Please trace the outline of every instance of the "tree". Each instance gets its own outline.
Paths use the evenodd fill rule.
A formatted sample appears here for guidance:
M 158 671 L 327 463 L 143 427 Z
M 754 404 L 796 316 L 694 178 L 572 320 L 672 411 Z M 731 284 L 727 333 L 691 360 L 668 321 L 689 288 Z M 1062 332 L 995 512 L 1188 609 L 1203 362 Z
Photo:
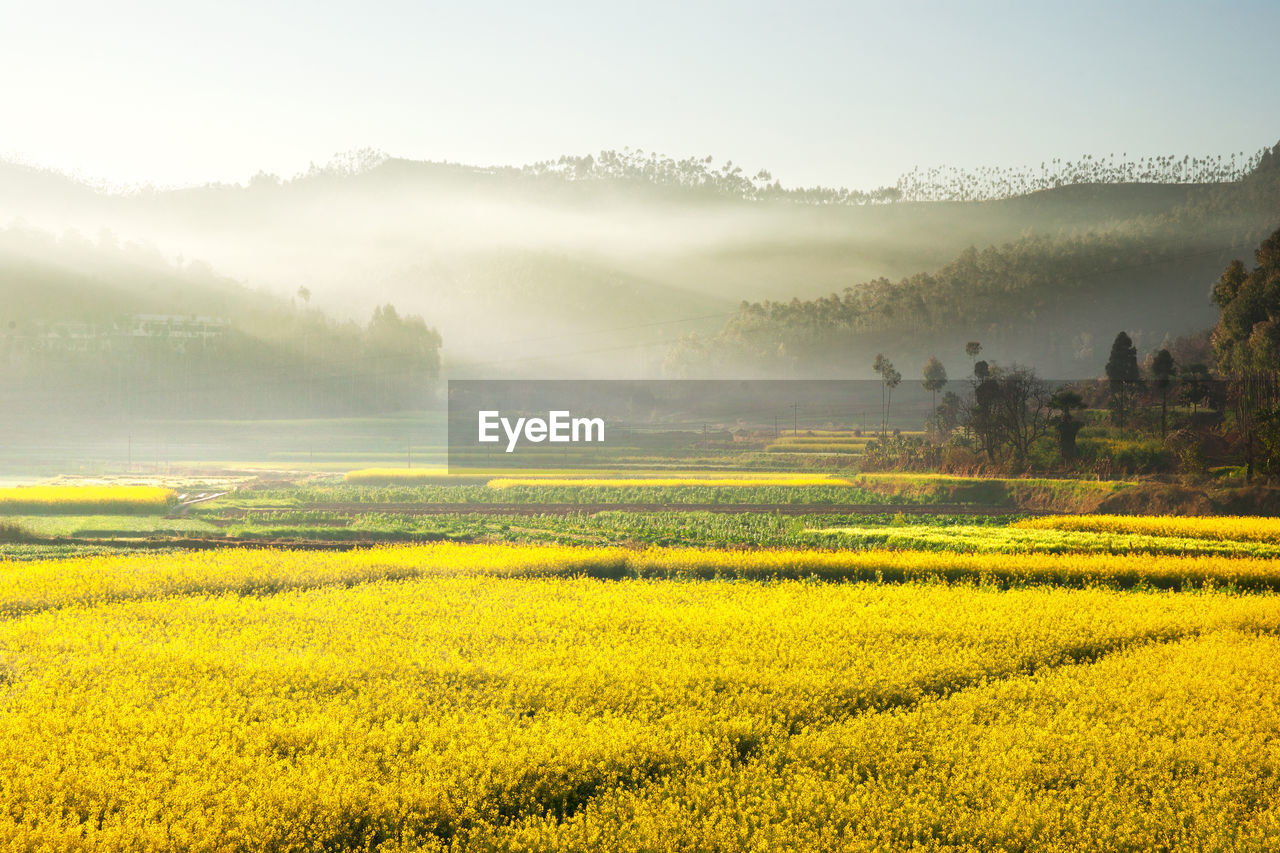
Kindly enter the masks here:
M 943 394 L 942 403 L 935 408 L 928 424 L 930 430 L 938 440 L 944 440 L 951 435 L 959 424 L 962 411 L 962 405 L 960 397 L 953 392 L 948 391 Z
M 1007 448 L 1016 464 L 1020 465 L 1025 462 L 1033 444 L 1046 430 L 1049 424 L 1050 387 L 1048 383 L 1038 377 L 1032 369 L 1015 366 L 1011 369 L 991 368 L 986 378 L 976 381 L 974 399 L 967 413 L 967 424 L 982 442 L 989 459 L 994 462 L 997 450 Z
M 1013 368 L 998 379 L 1000 393 L 998 399 L 997 420 L 1005 441 L 1011 448 L 1015 462 L 1019 465 L 1024 463 L 1034 442 L 1048 429 L 1048 404 L 1050 396 L 1050 385 L 1038 377 L 1032 369 L 1018 367 Z
M 1066 461 L 1075 458 L 1077 435 L 1084 423 L 1072 417 L 1072 410 L 1085 408 L 1085 403 L 1081 395 L 1071 390 L 1061 389 L 1052 395 L 1048 404 L 1049 409 L 1062 413 L 1051 421 L 1057 432 L 1060 456 Z
M 902 381 L 902 375 L 890 364 L 885 373 L 884 380 L 888 393 L 886 400 L 885 416 L 887 429 L 890 418 L 890 411 L 892 392 Z
M 983 376 L 974 378 L 973 398 L 965 413 L 964 422 L 966 427 L 980 442 L 990 462 L 995 463 L 1000 434 L 996 414 L 998 405 L 999 385 L 997 379 L 991 375 L 990 371 L 984 369 Z M 986 362 L 980 362 L 985 368 Z
M 1185 366 L 1181 372 L 1179 397 L 1184 404 L 1193 407 L 1193 419 L 1200 405 L 1206 404 L 1209 396 L 1209 385 L 1212 380 L 1208 369 L 1204 364 L 1194 363 Z
M 1168 395 L 1173 383 L 1173 379 L 1177 372 L 1174 360 L 1168 349 L 1161 349 L 1154 357 L 1151 368 L 1155 386 L 1161 397 L 1161 435 L 1163 441 L 1167 436 L 1167 403 Z
M 1126 414 L 1130 404 L 1133 386 L 1140 380 L 1141 376 L 1137 360 L 1137 350 L 1127 332 L 1121 331 L 1114 340 L 1108 361 L 1105 366 L 1105 372 L 1110 384 L 1112 395 L 1112 407 L 1119 427 L 1123 432 Z
M 924 389 L 932 392 L 931 408 L 936 409 L 937 392 L 947 384 L 948 380 L 945 368 L 935 356 L 931 356 L 924 366 L 922 374 L 922 384 Z
M 966 343 L 965 350 L 966 353 L 971 359 L 976 361 L 977 357 L 981 352 L 982 347 L 979 341 L 971 341 Z
M 440 364 L 439 351 L 442 342 L 439 333 L 433 328 L 428 327 L 422 317 L 410 315 L 401 316 L 391 304 L 376 307 L 365 333 L 365 348 L 375 380 L 373 389 L 376 405 L 383 408 L 395 406 L 421 406 L 425 393 L 426 382 L 438 376 Z
M 885 435 L 887 429 L 889 406 L 889 402 L 891 398 L 891 390 L 901 382 L 901 375 L 894 367 L 891 361 L 886 358 L 882 353 L 878 353 L 872 369 L 881 376 L 882 384 L 882 411 L 881 438 Z
M 1229 265 L 1213 289 L 1212 298 L 1220 310 L 1220 318 L 1212 337 L 1220 368 L 1230 378 L 1232 402 L 1238 428 L 1245 443 L 1246 479 L 1251 481 L 1257 467 L 1272 474 L 1280 468 L 1280 443 L 1270 440 L 1280 420 L 1280 258 L 1280 229 L 1262 242 L 1255 255 L 1258 266 L 1249 273 L 1238 259 Z

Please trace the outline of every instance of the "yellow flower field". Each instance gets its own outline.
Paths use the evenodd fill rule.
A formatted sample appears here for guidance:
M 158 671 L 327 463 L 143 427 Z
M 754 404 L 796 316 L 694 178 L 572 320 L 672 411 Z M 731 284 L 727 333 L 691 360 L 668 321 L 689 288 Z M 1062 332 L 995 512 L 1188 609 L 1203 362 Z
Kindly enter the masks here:
M 992 849 L 1271 849 L 1278 836 L 1280 753 L 1280 595 L 1125 590 L 1095 584 L 1135 578 L 1272 583 L 1275 560 L 1236 558 L 869 551 L 755 550 L 441 544 L 334 552 L 232 550 L 0 563 L 0 803 L 0 848 L 97 851 L 862 850 L 911 847 Z M 893 579 L 903 583 L 813 582 Z
M 1018 522 L 1008 527 L 986 524 L 966 525 L 843 526 L 808 530 L 817 543 L 841 547 L 888 547 L 901 550 L 947 550 L 1013 554 L 1026 553 L 1105 553 L 1122 554 L 1246 556 L 1273 559 L 1280 558 L 1280 546 L 1258 537 L 1231 537 L 1225 529 L 1220 536 L 1199 536 L 1152 534 L 1128 531 L 1119 526 L 1110 528 L 1100 525 L 1098 529 L 1061 529 L 1047 525 L 1028 525 Z
M 1006 738 L 1055 736 L 1035 708 L 1055 708 L 1056 697 L 1034 698 L 1054 672 L 1086 673 L 1114 658 L 1236 636 L 1239 649 L 1219 657 L 1232 673 L 1272 652 L 1245 639 L 1280 629 L 1280 597 L 1031 588 L 1016 590 L 930 584 L 691 583 L 460 574 L 253 595 L 186 595 L 28 613 L 1 621 L 0 793 L 10 819 L 0 823 L 0 843 L 19 849 L 150 850 L 663 849 L 683 838 L 718 839 L 725 849 L 825 848 L 832 819 L 895 839 L 925 831 L 916 823 L 947 789 L 913 783 L 954 767 L 977 785 L 982 771 L 1012 803 L 1022 776 L 1003 777 L 988 748 Z M 1209 740 L 1225 710 L 1194 703 L 1201 669 L 1173 659 L 1156 692 L 1109 674 L 1105 682 L 1182 713 L 1164 726 L 1179 737 Z M 1117 753 L 1113 740 L 1127 729 L 1093 727 L 1090 707 L 1081 705 L 1076 734 L 1061 746 L 1095 751 L 1111 778 L 1164 778 L 1139 747 Z M 1250 751 L 1224 755 L 1240 778 L 1217 796 L 1263 792 L 1270 765 L 1252 727 Z M 1058 789 L 1065 805 L 1097 810 L 1099 790 L 1117 814 L 1137 807 L 1113 787 Z M 1228 818 L 1247 806 L 1228 799 L 1170 804 L 1169 826 L 1213 810 Z M 991 822 L 1011 819 L 978 798 L 957 816 L 940 809 L 930 820 Z M 1122 702 L 1108 711 L 1136 735 L 1148 705 Z M 1256 664 L 1249 693 L 1257 697 L 1277 676 Z M 857 781 L 876 767 L 874 789 Z
M 480 575 L 503 577 L 584 576 L 599 578 L 750 579 L 820 579 L 832 581 L 892 581 L 931 580 L 1053 584 L 1169 587 L 1230 586 L 1246 589 L 1280 589 L 1280 561 L 1245 557 L 1191 557 L 1106 554 L 1015 554 L 885 550 L 841 551 L 784 548 L 741 551 L 711 548 L 628 548 L 436 542 L 332 552 L 232 549 L 188 552 L 162 556 L 139 555 L 82 557 L 77 559 L 0 562 L 0 617 L 50 609 L 180 595 L 267 594 L 296 589 L 437 576 Z
M 723 763 L 600 796 L 564 821 L 540 816 L 486 831 L 472 843 L 479 849 L 650 851 L 655 850 L 792 850 L 813 852 L 894 850 L 1030 850 L 1066 853 L 1085 850 L 1270 851 L 1280 846 L 1280 798 L 1274 782 L 1280 763 L 1280 639 L 1229 630 L 1171 643 L 1139 645 L 1090 665 L 1060 667 L 1000 680 L 907 707 L 865 714 L 788 739 L 747 764 Z
M 1212 516 L 1200 517 L 1153 516 L 1079 515 L 1030 518 L 1016 522 L 1014 526 L 1022 529 L 1141 534 L 1159 536 L 1221 540 L 1233 540 L 1280 544 L 1280 518 Z
M 156 486 L 117 485 L 107 486 L 83 485 L 56 485 L 52 486 L 20 486 L 0 488 L 0 514 L 47 513 L 164 513 L 176 498 L 176 494 L 172 489 Z

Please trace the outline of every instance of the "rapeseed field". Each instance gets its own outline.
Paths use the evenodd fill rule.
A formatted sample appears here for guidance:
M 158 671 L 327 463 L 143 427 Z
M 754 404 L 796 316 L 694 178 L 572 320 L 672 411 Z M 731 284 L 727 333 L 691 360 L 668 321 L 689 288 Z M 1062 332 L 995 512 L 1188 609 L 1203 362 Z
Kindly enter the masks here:
M 151 851 L 492 850 L 1273 849 L 1280 836 L 1280 671 L 1280 595 L 1236 591 L 1276 582 L 1275 560 L 1252 557 L 865 550 L 572 547 L 438 543 L 336 552 L 230 550 L 14 562 L 0 569 L 0 847 L 37 850 Z
M 176 494 L 172 489 L 156 486 L 118 485 L 103 486 L 87 485 L 49 485 L 45 486 L 17 486 L 0 488 L 0 515 L 61 513 L 73 514 L 144 513 L 164 513 L 176 499 Z

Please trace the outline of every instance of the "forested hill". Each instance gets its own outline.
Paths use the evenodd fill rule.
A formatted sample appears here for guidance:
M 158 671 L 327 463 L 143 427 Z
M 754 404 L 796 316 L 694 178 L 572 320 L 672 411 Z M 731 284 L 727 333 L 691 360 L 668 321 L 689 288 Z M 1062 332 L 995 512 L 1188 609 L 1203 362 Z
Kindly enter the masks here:
M 107 232 L 92 241 L 74 232 L 58 236 L 27 227 L 0 228 L 0 422 L 23 421 L 27 427 L 62 418 L 104 420 L 142 416 L 210 416 L 229 417 L 333 414 L 434 405 L 427 392 L 439 370 L 441 337 L 422 318 L 403 315 L 388 305 L 374 308 L 363 322 L 338 321 L 309 305 L 306 290 L 287 298 L 251 288 L 218 274 L 205 261 L 169 261 L 152 247 L 120 242 Z
M 1211 286 L 1230 259 L 1243 257 L 1280 223 L 1280 146 L 1267 152 L 1241 181 L 1196 187 L 1182 203 L 1162 212 L 1141 213 L 1111 225 L 1057 234 L 1033 233 L 1003 244 L 966 248 L 939 269 L 892 280 L 882 276 L 817 299 L 745 301 L 717 334 L 687 337 L 668 353 L 667 368 L 676 375 L 869 375 L 875 353 L 884 351 L 912 376 L 931 355 L 962 364 L 965 341 L 982 341 L 985 355 L 1006 363 L 1016 361 L 1034 366 L 1043 374 L 1074 378 L 1100 375 L 1108 344 L 1118 331 L 1127 330 L 1143 348 L 1154 348 L 1167 339 L 1213 325 L 1216 313 L 1208 298 Z M 1003 203 L 1027 207 L 1051 203 L 1054 195 L 1140 198 L 1161 188 L 1101 184 L 1043 191 Z
M 121 312 L 112 305 L 125 298 L 130 312 L 233 313 L 250 292 L 269 291 L 277 306 L 257 300 L 243 319 L 263 318 L 262 340 L 297 326 L 283 305 L 365 326 L 377 306 L 389 303 L 440 331 L 442 363 L 450 376 L 653 376 L 669 367 L 696 375 L 788 375 L 828 372 L 866 376 L 875 351 L 895 352 L 903 370 L 964 340 L 983 339 L 995 359 L 1032 361 L 1048 372 L 1096 372 L 1096 348 L 1122 323 L 1141 344 L 1212 323 L 1206 291 L 1224 264 L 1276 224 L 1271 158 L 1087 158 L 1025 170 L 914 170 L 892 187 L 868 190 L 782 187 L 773 175 L 703 158 L 674 159 L 640 152 L 606 152 L 517 168 L 409 161 L 362 151 L 288 179 L 260 173 L 244 184 L 116 193 L 39 169 L 0 163 L 0 226 L 55 233 L 61 267 L 75 266 L 78 290 L 46 276 L 39 302 L 48 323 Z M 245 284 L 238 291 L 206 282 L 205 268 Z M 29 286 L 10 313 L 34 308 Z M 0 272 L 0 287 L 35 279 Z M 700 336 L 671 354 L 671 345 L 692 331 Z

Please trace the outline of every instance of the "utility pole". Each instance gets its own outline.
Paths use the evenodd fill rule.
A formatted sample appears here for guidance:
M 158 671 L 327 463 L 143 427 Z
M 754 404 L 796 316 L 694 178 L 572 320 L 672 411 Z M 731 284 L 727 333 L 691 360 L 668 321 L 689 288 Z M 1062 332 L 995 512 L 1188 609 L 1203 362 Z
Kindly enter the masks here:
M 798 403 L 793 403 L 793 435 L 798 435 Z

